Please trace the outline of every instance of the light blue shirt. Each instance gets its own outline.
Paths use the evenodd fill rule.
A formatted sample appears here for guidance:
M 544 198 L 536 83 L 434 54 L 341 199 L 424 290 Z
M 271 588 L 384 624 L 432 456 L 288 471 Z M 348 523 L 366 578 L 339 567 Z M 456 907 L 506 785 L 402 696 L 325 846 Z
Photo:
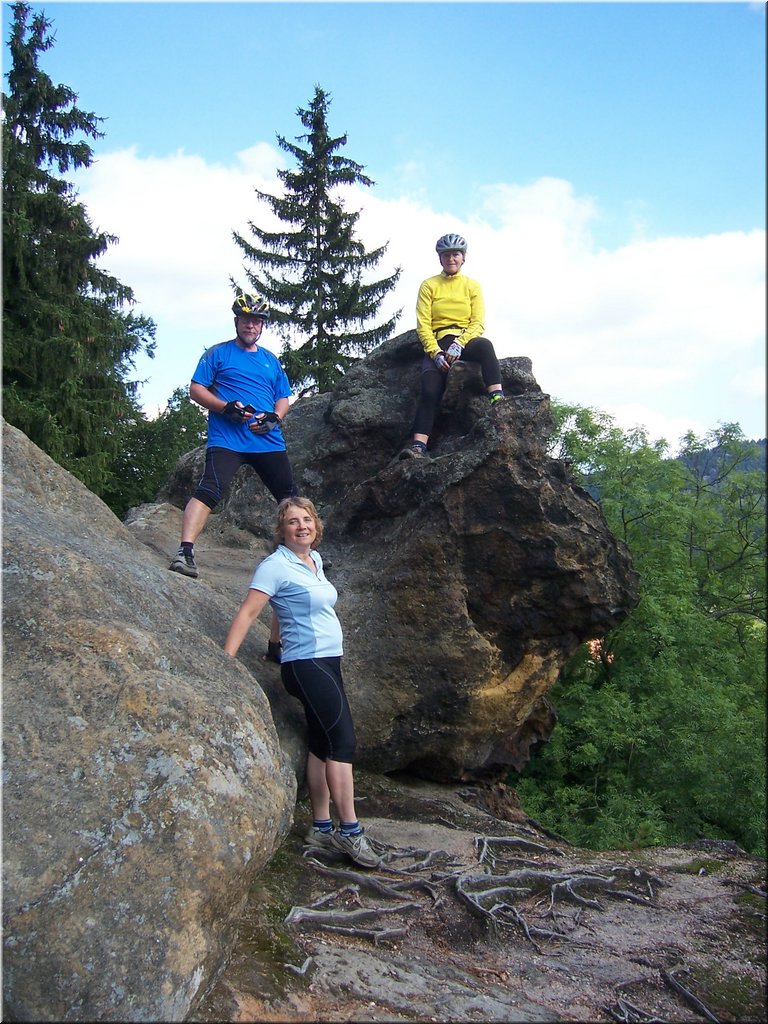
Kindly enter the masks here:
M 317 569 L 316 575 L 287 546 L 279 545 L 276 551 L 258 564 L 249 587 L 268 595 L 280 624 L 283 662 L 328 657 L 337 657 L 343 655 L 343 634 L 334 608 L 338 595 L 336 589 L 324 576 L 322 558 L 316 550 L 309 551 Z

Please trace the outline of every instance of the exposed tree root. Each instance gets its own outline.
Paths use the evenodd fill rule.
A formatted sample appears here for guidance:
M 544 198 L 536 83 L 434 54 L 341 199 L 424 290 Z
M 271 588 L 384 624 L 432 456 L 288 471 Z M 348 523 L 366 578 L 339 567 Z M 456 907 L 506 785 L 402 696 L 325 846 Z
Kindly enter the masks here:
M 341 934 L 349 935 L 353 937 L 372 940 L 376 945 L 385 940 L 389 940 L 406 937 L 408 930 L 406 926 L 401 926 L 386 928 L 366 929 L 333 925 L 326 925 L 325 931 Z
M 683 997 L 686 1002 L 703 1017 L 714 1024 L 720 1024 L 719 1020 L 705 1004 L 677 979 L 676 974 L 681 971 L 689 971 L 682 964 L 673 968 L 667 969 L 660 968 L 660 973 L 665 982 L 676 992 Z M 621 1024 L 667 1024 L 663 1019 L 652 1013 L 643 1010 L 624 998 L 619 998 L 615 1007 L 605 1007 L 606 1011 L 613 1019 Z M 649 967 L 653 965 L 646 961 Z
M 572 941 L 565 931 L 542 928 L 528 923 L 522 913 L 513 904 L 533 901 L 531 909 L 535 911 L 542 895 L 548 892 L 548 904 L 540 917 L 553 917 L 556 901 L 565 899 L 584 908 L 602 910 L 601 904 L 594 893 L 647 906 L 654 895 L 653 885 L 661 885 L 660 880 L 654 879 L 638 869 L 613 868 L 609 876 L 575 871 L 553 871 L 546 868 L 523 867 L 502 875 L 464 873 L 455 877 L 455 889 L 459 897 L 474 911 L 490 920 L 495 925 L 518 926 L 535 946 L 534 937 Z M 617 882 L 641 885 L 644 889 L 639 893 L 627 888 L 617 888 Z
M 340 925 L 348 928 L 362 922 L 367 922 L 382 915 L 400 913 L 412 910 L 421 910 L 420 903 L 403 903 L 390 907 L 361 908 L 356 910 L 348 910 L 334 909 L 326 911 L 317 909 L 294 906 L 284 920 L 286 924 L 309 923 L 315 926 L 319 925 L 337 930 Z
M 364 874 L 357 871 L 332 868 L 313 858 L 313 867 L 320 873 L 338 880 L 352 882 L 359 888 L 384 897 L 400 897 L 405 892 L 410 891 L 421 890 L 430 895 L 435 903 L 439 899 L 437 886 L 430 881 L 422 878 L 406 877 L 394 882 L 384 882 L 379 878 L 368 873 Z M 333 898 L 334 894 L 330 894 L 329 898 Z
M 766 889 L 750 884 L 731 879 L 726 879 L 723 881 L 727 884 L 744 889 L 745 891 L 763 898 L 764 899 L 768 898 L 768 892 Z
M 314 961 L 312 957 L 307 957 L 300 967 L 290 963 L 286 963 L 283 965 L 294 973 L 300 976 L 304 976 L 309 968 L 309 967 L 313 965 Z
M 670 969 L 661 971 L 662 976 L 667 983 L 677 992 L 696 1010 L 709 1021 L 713 1024 L 719 1024 L 719 1020 L 703 1002 L 697 997 L 674 976 L 679 971 L 688 971 L 689 969 L 679 964 L 678 966 Z
M 608 868 L 558 867 L 551 860 L 565 856 L 561 850 L 538 843 L 526 836 L 476 836 L 475 843 L 480 871 L 462 869 L 444 850 L 394 849 L 378 842 L 373 846 L 382 859 L 380 867 L 374 871 L 335 866 L 339 859 L 333 851 L 311 848 L 304 851 L 311 868 L 337 885 L 309 907 L 294 906 L 285 919 L 286 925 L 303 925 L 378 943 L 404 938 L 410 927 L 405 921 L 376 925 L 383 917 L 406 916 L 425 908 L 421 902 L 403 899 L 404 895 L 427 894 L 434 911 L 447 900 L 458 900 L 493 930 L 507 929 L 520 931 L 540 955 L 546 945 L 548 954 L 557 953 L 557 943 L 584 941 L 574 937 L 583 930 L 582 915 L 603 910 L 604 899 L 620 900 L 640 906 L 649 906 L 664 882 L 638 867 L 615 866 Z M 621 1024 L 665 1024 L 660 1018 L 623 998 L 605 1012 Z M 676 969 L 661 972 L 664 980 L 700 1013 L 715 1024 L 717 1019 L 675 976 Z M 509 856 L 516 851 L 524 851 L 531 859 Z M 363 906 L 363 896 L 373 899 L 375 905 Z M 557 909 L 564 903 L 575 909 L 564 912 Z M 509 869 L 495 874 L 498 867 Z
M 518 849 L 524 850 L 539 854 L 553 854 L 559 857 L 563 857 L 563 852 L 557 848 L 544 846 L 540 843 L 521 837 L 489 837 L 477 836 L 475 840 L 475 846 L 479 851 L 478 861 L 481 865 L 487 858 L 495 866 L 496 858 L 491 847 L 491 843 L 500 846 L 513 846 Z
M 613 1020 L 620 1022 L 620 1024 L 666 1024 L 665 1020 L 656 1015 L 643 1010 L 626 999 L 620 998 L 617 1001 L 616 1008 L 606 1007 L 606 1011 Z
M 339 884 L 335 890 L 310 907 L 294 907 L 286 918 L 286 924 L 302 923 L 378 941 L 395 933 L 396 929 L 373 930 L 359 926 L 383 915 L 401 913 L 420 908 L 416 902 L 360 907 L 361 892 L 381 901 L 401 900 L 406 893 L 426 892 L 435 909 L 453 895 L 494 930 L 501 928 L 518 929 L 540 953 L 540 942 L 575 941 L 572 934 L 578 929 L 583 911 L 601 911 L 600 896 L 648 906 L 662 882 L 638 868 L 614 867 L 606 874 L 588 870 L 555 868 L 547 858 L 564 856 L 561 850 L 536 842 L 527 835 L 511 836 L 477 836 L 474 842 L 482 872 L 463 871 L 444 850 L 395 849 L 369 839 L 383 861 L 376 872 L 328 865 L 327 861 L 340 859 L 333 851 L 311 848 L 304 851 L 314 869 Z M 557 914 L 556 908 L 562 901 L 577 906 L 575 915 Z M 529 853 L 533 859 L 509 858 L 510 850 Z M 356 902 L 360 909 L 352 910 L 338 905 L 343 900 Z M 513 869 L 499 874 L 492 873 L 501 862 Z

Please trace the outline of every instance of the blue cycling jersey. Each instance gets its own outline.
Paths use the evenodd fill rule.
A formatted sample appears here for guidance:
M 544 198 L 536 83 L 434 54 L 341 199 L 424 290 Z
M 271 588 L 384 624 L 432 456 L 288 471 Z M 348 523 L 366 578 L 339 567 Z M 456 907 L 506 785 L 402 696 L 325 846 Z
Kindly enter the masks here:
M 276 551 L 263 560 L 256 568 L 250 587 L 268 595 L 280 624 L 283 662 L 324 657 L 340 657 L 343 653 L 343 634 L 334 608 L 338 595 L 336 589 L 324 576 L 322 559 L 318 551 L 309 552 L 317 568 L 316 575 L 287 546 L 279 545 Z
M 291 397 L 290 382 L 275 354 L 257 345 L 252 351 L 241 348 L 234 340 L 212 346 L 201 357 L 192 378 L 193 382 L 203 385 L 225 401 L 240 401 L 244 405 L 251 404 L 257 412 L 272 412 L 278 399 Z M 218 413 L 208 410 L 208 445 L 240 452 L 267 452 L 285 450 L 286 446 L 279 425 L 264 434 L 253 434 L 245 423 L 237 423 Z

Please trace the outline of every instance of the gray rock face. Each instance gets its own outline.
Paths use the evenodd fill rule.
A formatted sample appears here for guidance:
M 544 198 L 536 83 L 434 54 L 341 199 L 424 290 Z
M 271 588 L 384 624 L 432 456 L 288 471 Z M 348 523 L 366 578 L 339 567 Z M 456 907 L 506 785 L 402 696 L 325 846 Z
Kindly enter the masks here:
M 270 550 L 275 503 L 254 475 L 244 470 L 197 542 L 200 581 L 167 572 L 184 507 L 200 473 L 203 449 L 185 455 L 156 504 L 140 507 L 121 525 L 104 504 L 11 427 L 4 426 L 4 735 L 3 848 L 6 1017 L 18 1020 L 183 1020 L 227 958 L 250 885 L 284 839 L 292 817 L 304 752 L 301 709 L 283 692 L 277 667 L 261 661 L 268 618 L 252 631 L 237 660 L 224 657 L 222 644 L 256 561 Z M 436 781 L 496 777 L 525 764 L 531 745 L 547 739 L 555 719 L 545 694 L 581 641 L 603 635 L 636 603 L 638 590 L 627 552 L 610 534 L 599 507 L 545 451 L 552 416 L 526 358 L 502 361 L 506 403 L 490 410 L 476 368 L 453 368 L 426 462 L 396 460 L 409 431 L 417 395 L 420 351 L 414 331 L 384 344 L 351 371 L 333 394 L 299 399 L 284 427 L 296 477 L 325 520 L 324 560 L 340 595 L 337 609 L 345 631 L 344 674 L 357 729 L 360 767 L 385 772 L 406 769 Z
M 103 503 L 10 426 L 4 425 L 3 875 L 5 1020 L 182 1020 L 228 954 L 250 885 L 288 832 L 295 802 L 296 781 L 278 741 L 266 697 L 214 639 L 233 612 L 152 563 L 146 547 L 134 539 Z
M 285 423 L 286 439 L 300 490 L 314 501 L 326 525 L 322 549 L 329 577 L 341 592 L 337 609 L 345 629 L 345 680 L 357 726 L 360 763 L 374 771 L 409 770 L 439 781 L 496 775 L 525 766 L 531 745 L 547 739 L 556 719 L 545 695 L 580 642 L 605 635 L 638 602 L 638 584 L 626 548 L 611 535 L 598 504 L 569 478 L 565 464 L 547 457 L 547 442 L 553 427 L 548 398 L 536 383 L 528 358 L 501 360 L 506 401 L 490 410 L 478 369 L 470 364 L 453 367 L 430 446 L 431 460 L 397 461 L 397 452 L 408 437 L 417 397 L 421 348 L 413 330 L 382 345 L 347 374 L 335 392 L 296 401 Z M 269 542 L 275 505 L 255 475 L 245 470 L 209 529 L 221 539 L 240 529 Z M 202 468 L 202 448 L 184 459 L 160 498 L 183 507 Z

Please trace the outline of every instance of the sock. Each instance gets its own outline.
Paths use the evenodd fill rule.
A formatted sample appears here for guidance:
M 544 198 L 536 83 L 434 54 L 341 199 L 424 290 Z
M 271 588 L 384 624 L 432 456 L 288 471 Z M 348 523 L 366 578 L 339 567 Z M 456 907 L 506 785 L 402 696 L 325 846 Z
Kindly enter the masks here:
M 490 404 L 494 404 L 499 401 L 504 399 L 504 395 L 502 391 L 496 391 L 488 393 L 488 397 Z
M 331 819 L 324 819 L 322 820 L 314 819 L 312 824 L 314 828 L 324 833 L 327 833 L 333 831 L 333 824 Z
M 425 451 L 427 450 L 427 446 L 424 442 L 418 441 L 413 441 L 411 444 L 412 447 L 418 447 Z
M 350 836 L 359 835 L 363 830 L 358 821 L 352 822 L 339 822 L 339 831 L 341 835 Z
M 194 550 L 194 542 L 182 542 L 180 545 L 180 550 L 186 554 L 193 554 Z

